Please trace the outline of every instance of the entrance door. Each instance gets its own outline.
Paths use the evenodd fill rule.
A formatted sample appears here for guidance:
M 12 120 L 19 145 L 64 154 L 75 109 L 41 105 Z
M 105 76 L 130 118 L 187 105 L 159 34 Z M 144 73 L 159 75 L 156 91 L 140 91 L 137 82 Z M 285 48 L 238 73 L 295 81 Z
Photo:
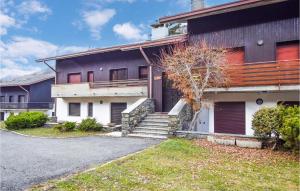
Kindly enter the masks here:
M 200 132 L 207 132 L 208 134 L 209 130 L 209 109 L 207 108 L 202 108 L 200 112 L 200 119 L 201 120 L 197 121 L 197 131 Z
M 122 118 L 121 112 L 125 110 L 127 107 L 127 103 L 111 103 L 111 123 L 120 124 L 121 124 Z
M 4 112 L 0 112 L 0 121 L 4 121 Z
M 166 74 L 163 74 L 162 87 L 162 92 L 163 100 L 162 98 L 163 103 L 162 104 L 162 108 L 163 112 L 169 112 L 175 105 L 179 100 L 181 97 L 181 96 L 180 92 L 172 87 L 172 81 L 168 79 Z
M 244 135 L 245 133 L 245 102 L 217 102 L 216 104 L 215 102 L 214 117 L 214 129 L 215 133 L 223 133 L 236 134 L 240 134 Z

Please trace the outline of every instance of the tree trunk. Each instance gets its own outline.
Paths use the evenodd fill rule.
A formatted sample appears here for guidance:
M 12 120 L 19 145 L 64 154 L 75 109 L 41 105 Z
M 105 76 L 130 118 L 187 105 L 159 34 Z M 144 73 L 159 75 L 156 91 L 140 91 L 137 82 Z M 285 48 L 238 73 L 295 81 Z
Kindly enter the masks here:
M 200 119 L 198 119 L 200 116 L 200 110 L 199 110 L 197 111 L 196 111 L 191 122 L 189 127 L 189 131 L 192 131 L 196 129 L 197 127 L 197 121 Z

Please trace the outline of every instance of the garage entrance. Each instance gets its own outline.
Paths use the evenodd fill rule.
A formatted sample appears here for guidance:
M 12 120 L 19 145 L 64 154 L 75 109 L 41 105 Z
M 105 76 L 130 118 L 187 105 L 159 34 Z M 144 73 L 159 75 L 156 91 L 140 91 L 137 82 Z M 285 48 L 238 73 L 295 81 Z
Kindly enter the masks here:
M 214 117 L 214 129 L 215 133 L 220 133 L 239 134 L 244 135 L 245 133 L 245 102 L 217 102 L 216 104 L 215 102 Z

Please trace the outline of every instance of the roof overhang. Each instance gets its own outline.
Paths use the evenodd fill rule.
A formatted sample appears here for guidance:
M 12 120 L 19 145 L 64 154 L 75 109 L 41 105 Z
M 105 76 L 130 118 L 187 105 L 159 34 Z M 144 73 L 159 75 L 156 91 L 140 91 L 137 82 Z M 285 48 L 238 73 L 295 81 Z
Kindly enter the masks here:
M 51 79 L 54 79 L 55 77 L 55 75 L 52 76 L 49 76 L 47 77 L 34 80 L 33 80 L 29 82 L 28 82 L 12 83 L 8 81 L 9 82 L 0 82 L 0 87 L 8 87 L 23 86 L 30 86 L 30 85 L 38 83 L 44 81 Z
M 257 7 L 288 1 L 289 0 L 238 0 L 240 1 L 235 1 L 233 2 L 220 5 L 201 9 L 172 16 L 163 17 L 159 19 L 159 23 L 164 24 L 164 23 L 185 22 L 192 19 L 214 15 L 231 12 L 241 10 Z
M 182 35 L 178 35 L 161 39 L 151 41 L 147 41 L 138 43 L 124 45 L 116 46 L 105 48 L 99 48 L 93 49 L 86 51 L 58 56 L 45 58 L 35 60 L 37 61 L 35 62 L 41 62 L 55 60 L 59 60 L 77 57 L 90 55 L 102 53 L 117 51 L 127 51 L 136 50 L 142 48 L 146 48 L 162 46 L 179 43 L 185 42 L 187 40 L 187 36 L 188 35 L 184 34 Z

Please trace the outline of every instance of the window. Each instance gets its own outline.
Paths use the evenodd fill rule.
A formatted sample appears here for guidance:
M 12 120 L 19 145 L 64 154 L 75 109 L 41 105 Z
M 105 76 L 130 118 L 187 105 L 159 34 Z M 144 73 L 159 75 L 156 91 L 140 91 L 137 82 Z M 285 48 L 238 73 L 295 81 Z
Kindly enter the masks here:
M 5 96 L 0 96 L 0 102 L 5 102 Z
M 292 41 L 288 42 L 285 42 L 277 43 L 276 48 L 276 60 L 290 60 L 299 59 L 299 41 Z
M 127 80 L 128 78 L 128 73 L 127 69 L 123 68 L 125 69 L 116 69 L 110 70 L 110 80 Z
M 244 48 L 242 47 L 238 47 L 240 48 L 234 48 L 228 49 L 227 54 L 226 52 L 226 56 L 228 64 L 233 65 L 239 65 L 244 63 L 245 57 Z
M 18 102 L 20 103 L 24 103 L 25 101 L 25 95 L 19 95 L 18 98 Z
M 9 102 L 14 102 L 13 97 L 14 96 L 9 96 Z
M 93 71 L 89 71 L 87 74 L 87 81 L 90 82 L 94 82 L 94 72 Z
M 89 117 L 93 117 L 93 103 L 88 103 L 88 115 Z
M 74 73 L 72 74 L 68 74 L 68 83 L 75 83 L 73 84 L 77 83 L 81 83 L 81 74 L 79 73 Z
M 139 68 L 139 79 L 147 79 L 148 77 L 148 67 L 146 66 L 142 66 L 140 67 Z
M 80 103 L 69 103 L 69 116 L 80 116 Z

